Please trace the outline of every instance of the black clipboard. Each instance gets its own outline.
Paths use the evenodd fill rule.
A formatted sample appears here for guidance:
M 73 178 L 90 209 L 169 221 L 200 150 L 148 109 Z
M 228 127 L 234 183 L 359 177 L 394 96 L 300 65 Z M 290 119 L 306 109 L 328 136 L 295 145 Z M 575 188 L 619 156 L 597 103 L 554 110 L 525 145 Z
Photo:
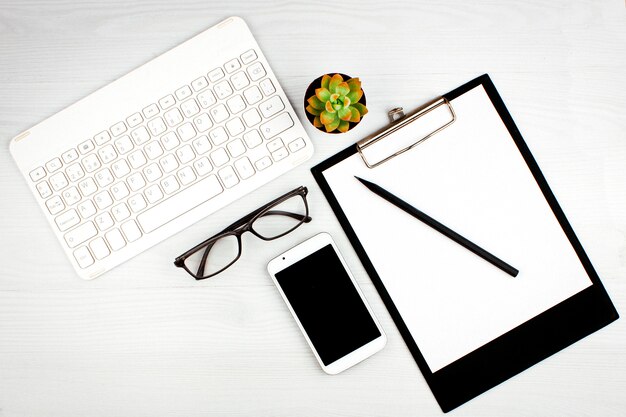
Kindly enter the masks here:
M 519 150 L 591 281 L 592 285 L 441 369 L 433 374 L 393 302 L 384 285 L 323 175 L 324 171 L 358 152 L 356 145 L 352 145 L 312 168 L 311 172 L 328 201 L 375 286 L 442 410 L 448 412 L 559 351 L 616 320 L 619 316 L 588 257 L 563 212 L 489 76 L 485 74 L 444 95 L 441 99 L 450 101 L 478 86 L 482 85 Z M 410 152 L 420 152 L 418 148 Z

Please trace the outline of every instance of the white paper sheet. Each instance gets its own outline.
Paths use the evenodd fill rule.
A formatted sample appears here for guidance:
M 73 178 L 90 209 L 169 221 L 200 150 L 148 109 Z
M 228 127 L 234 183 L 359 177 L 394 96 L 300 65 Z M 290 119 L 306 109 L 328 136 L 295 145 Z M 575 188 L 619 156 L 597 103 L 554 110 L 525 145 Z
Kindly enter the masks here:
M 368 169 L 357 153 L 327 170 L 323 174 L 410 331 L 433 373 L 586 288 L 592 284 L 510 135 L 482 86 L 479 86 L 451 101 L 457 115 L 456 122 L 417 147 L 374 169 Z M 376 183 L 518 269 L 521 273 L 514 278 L 374 194 L 355 179 L 355 175 Z

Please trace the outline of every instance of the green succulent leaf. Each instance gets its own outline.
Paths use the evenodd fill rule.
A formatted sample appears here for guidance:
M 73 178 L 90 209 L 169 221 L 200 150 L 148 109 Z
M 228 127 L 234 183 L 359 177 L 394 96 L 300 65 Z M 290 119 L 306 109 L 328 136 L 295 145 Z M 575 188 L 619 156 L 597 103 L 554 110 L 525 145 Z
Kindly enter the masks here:
M 315 96 L 311 96 L 307 101 L 309 104 L 311 106 L 316 109 L 323 110 L 324 108 L 324 102 L 323 102 Z
M 338 74 L 336 74 L 331 77 L 328 88 L 331 93 L 336 93 L 336 89 L 337 87 L 343 80 L 342 76 Z
M 343 99 L 343 107 L 346 108 L 350 106 L 351 105 L 351 101 L 346 95 Z
M 356 123 L 357 123 L 360 121 L 361 117 L 360 112 L 353 106 L 350 107 L 351 115 L 349 122 L 350 121 Z
M 337 111 L 334 108 L 332 103 L 330 102 L 332 101 L 327 101 L 325 104 L 325 111 L 329 112 L 330 113 L 334 113 Z
M 332 93 L 334 94 L 331 94 L 329 100 L 333 103 L 335 103 L 340 97 L 340 95 L 336 93 Z
M 321 121 L 319 116 L 316 116 L 314 119 L 313 124 L 316 128 L 320 128 L 324 126 L 323 125 Z
M 347 121 L 341 120 L 337 129 L 338 130 L 343 133 L 347 132 L 349 129 L 349 122 Z
M 356 108 L 359 112 L 361 116 L 362 116 L 368 113 L 366 106 L 361 103 L 356 103 L 352 104 L 352 107 Z
M 335 112 L 331 113 L 327 111 L 323 111 L 320 115 L 320 120 L 322 124 L 326 126 L 332 123 L 334 123 L 334 121 L 339 120 L 336 113 Z
M 340 109 L 339 109 L 337 113 L 338 116 L 341 120 L 348 121 L 351 119 L 352 113 L 349 107 L 344 107 Z
M 310 105 L 306 107 L 307 112 L 316 116 L 320 115 L 323 110 L 314 108 Z
M 316 97 L 321 101 L 324 102 L 328 101 L 331 95 L 330 91 L 328 89 L 324 88 L 319 88 L 315 90 Z
M 321 87 L 324 88 L 328 89 L 329 87 L 329 83 L 331 79 L 331 76 L 327 74 L 323 76 L 321 82 Z
M 357 78 L 353 78 L 347 81 L 348 87 L 349 85 L 350 92 L 354 92 L 360 90 L 361 88 L 361 83 L 358 77 Z
M 338 84 L 335 89 L 335 92 L 341 96 L 343 96 L 347 95 L 350 91 L 350 89 L 347 83 L 346 82 L 342 82 Z
M 338 128 L 338 127 L 340 124 L 341 120 L 338 118 L 336 118 L 335 121 L 334 121 L 329 124 L 325 124 L 325 127 L 327 132 L 331 132 Z
M 353 104 L 358 102 L 361 98 L 363 94 L 363 90 L 360 89 L 356 91 L 351 91 L 345 96 L 348 97 Z

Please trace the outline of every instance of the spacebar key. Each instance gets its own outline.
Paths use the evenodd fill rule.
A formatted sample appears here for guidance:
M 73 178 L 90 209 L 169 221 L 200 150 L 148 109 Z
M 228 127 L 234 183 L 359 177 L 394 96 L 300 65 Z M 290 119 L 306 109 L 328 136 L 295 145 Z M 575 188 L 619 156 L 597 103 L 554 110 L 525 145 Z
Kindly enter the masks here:
M 211 175 L 181 192 L 138 215 L 137 220 L 145 233 L 149 233 L 221 193 L 223 189 L 215 175 Z

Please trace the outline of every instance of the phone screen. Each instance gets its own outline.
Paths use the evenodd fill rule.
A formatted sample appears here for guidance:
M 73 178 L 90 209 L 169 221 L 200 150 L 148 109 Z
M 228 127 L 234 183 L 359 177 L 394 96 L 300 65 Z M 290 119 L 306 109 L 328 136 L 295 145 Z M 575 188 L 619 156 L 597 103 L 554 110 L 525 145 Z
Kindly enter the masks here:
M 381 336 L 380 332 L 331 244 L 324 247 L 275 274 L 276 279 L 324 364 L 328 365 Z

